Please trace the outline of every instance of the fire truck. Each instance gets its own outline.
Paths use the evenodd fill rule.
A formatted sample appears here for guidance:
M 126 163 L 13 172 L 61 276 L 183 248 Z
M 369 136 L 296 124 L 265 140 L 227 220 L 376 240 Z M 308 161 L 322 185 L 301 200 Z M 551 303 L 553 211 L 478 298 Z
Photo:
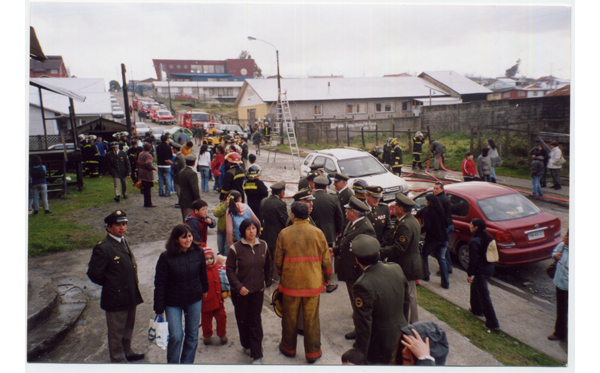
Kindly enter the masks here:
M 207 129 L 210 123 L 214 123 L 214 121 L 209 113 L 199 110 L 192 110 L 184 112 L 178 113 L 177 120 L 179 126 L 184 127 L 191 129 L 196 125 L 201 126 Z
M 141 110 L 143 102 L 144 103 L 150 103 L 155 101 L 152 98 L 136 96 L 133 100 L 133 106 L 134 110 L 138 111 Z

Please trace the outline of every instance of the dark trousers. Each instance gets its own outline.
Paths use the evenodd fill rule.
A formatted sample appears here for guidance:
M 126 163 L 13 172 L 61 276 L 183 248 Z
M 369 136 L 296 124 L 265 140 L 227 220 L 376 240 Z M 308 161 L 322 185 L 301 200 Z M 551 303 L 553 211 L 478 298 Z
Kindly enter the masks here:
M 261 320 L 261 314 L 263 303 L 264 291 L 258 291 L 242 296 L 236 293 L 232 293 L 232 300 L 240 338 L 240 342 L 243 348 L 251 350 L 251 358 L 256 359 L 263 358 L 262 346 L 263 332 Z
M 353 288 L 354 282 L 348 281 L 346 281 L 347 291 L 348 289 L 349 298 L 353 312 L 353 318 L 355 313 L 356 315 L 356 307 L 355 300 L 353 294 Z M 355 331 L 355 328 L 352 330 Z
M 153 186 L 153 182 L 146 181 L 142 181 L 142 187 L 141 191 L 144 196 L 144 207 L 148 207 L 152 206 L 151 195 L 151 189 Z
M 446 261 L 446 251 L 448 242 L 444 241 L 428 242 L 426 241 L 423 246 L 422 257 L 428 269 L 429 269 L 428 257 L 431 253 L 435 257 L 438 262 L 441 274 L 441 283 L 442 287 L 447 288 L 449 287 L 449 280 L 448 269 Z
M 566 291 L 556 288 L 557 312 L 554 335 L 562 339 L 566 339 L 568 335 L 568 329 L 567 331 L 568 323 L 568 291 Z
M 471 311 L 475 314 L 481 315 L 482 314 L 485 316 L 486 322 L 485 324 L 487 328 L 498 328 L 499 324 L 491 299 L 488 287 L 488 281 L 491 276 L 487 276 L 475 275 L 470 286 L 470 297 Z
M 126 357 L 136 353 L 131 348 L 131 341 L 135 322 L 136 310 L 136 306 L 130 309 L 121 311 L 113 312 L 106 311 L 106 318 L 108 333 L 108 345 L 111 363 L 118 363 L 127 362 Z
M 550 171 L 553 181 L 554 187 L 559 188 L 561 187 L 560 182 L 560 178 L 559 173 L 560 169 L 550 169 Z

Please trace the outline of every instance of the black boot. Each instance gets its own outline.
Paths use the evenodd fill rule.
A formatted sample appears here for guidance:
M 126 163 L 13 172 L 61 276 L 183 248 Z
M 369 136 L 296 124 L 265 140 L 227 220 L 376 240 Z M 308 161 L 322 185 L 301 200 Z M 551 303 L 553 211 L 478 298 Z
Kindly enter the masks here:
M 491 178 L 492 182 L 493 183 L 497 183 L 497 180 L 495 178 Z
M 412 170 L 414 171 L 417 164 L 417 162 L 415 161 L 413 161 L 412 166 Z

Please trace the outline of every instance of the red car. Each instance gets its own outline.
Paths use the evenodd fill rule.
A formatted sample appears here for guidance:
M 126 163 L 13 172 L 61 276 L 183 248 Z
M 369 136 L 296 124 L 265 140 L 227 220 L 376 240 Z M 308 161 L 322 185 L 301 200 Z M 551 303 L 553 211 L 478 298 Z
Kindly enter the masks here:
M 481 182 L 468 182 L 445 185 L 444 189 L 450 201 L 454 230 L 450 237 L 448 246 L 451 252 L 457 256 L 462 267 L 467 269 L 469 261 L 468 244 L 472 236 L 469 229 L 471 221 L 475 218 L 480 218 L 486 221 L 488 232 L 494 236 L 498 247 L 500 265 L 509 265 L 529 263 L 544 260 L 550 257 L 555 246 L 562 241 L 560 220 L 552 214 L 542 211 L 530 201 L 518 192 L 510 188 L 496 184 Z M 432 188 L 413 197 L 416 204 L 416 210 L 424 207 L 426 194 L 432 193 Z
M 174 96 L 175 99 L 184 100 L 197 100 L 197 97 L 191 95 L 185 94 L 182 94 Z

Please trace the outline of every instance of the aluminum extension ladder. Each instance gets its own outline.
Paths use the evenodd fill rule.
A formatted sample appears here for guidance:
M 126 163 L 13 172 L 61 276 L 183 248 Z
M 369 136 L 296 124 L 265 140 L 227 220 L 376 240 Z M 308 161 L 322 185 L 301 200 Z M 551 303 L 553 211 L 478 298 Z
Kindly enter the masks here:
M 296 161 L 299 160 L 299 152 L 295 130 L 293 121 L 292 120 L 291 112 L 287 98 L 287 93 L 284 93 L 278 103 L 277 112 L 277 134 L 280 131 L 278 123 L 282 123 L 284 135 L 287 137 L 289 147 L 292 158 L 294 170 L 296 170 Z M 274 163 L 276 158 L 276 154 L 275 152 Z

